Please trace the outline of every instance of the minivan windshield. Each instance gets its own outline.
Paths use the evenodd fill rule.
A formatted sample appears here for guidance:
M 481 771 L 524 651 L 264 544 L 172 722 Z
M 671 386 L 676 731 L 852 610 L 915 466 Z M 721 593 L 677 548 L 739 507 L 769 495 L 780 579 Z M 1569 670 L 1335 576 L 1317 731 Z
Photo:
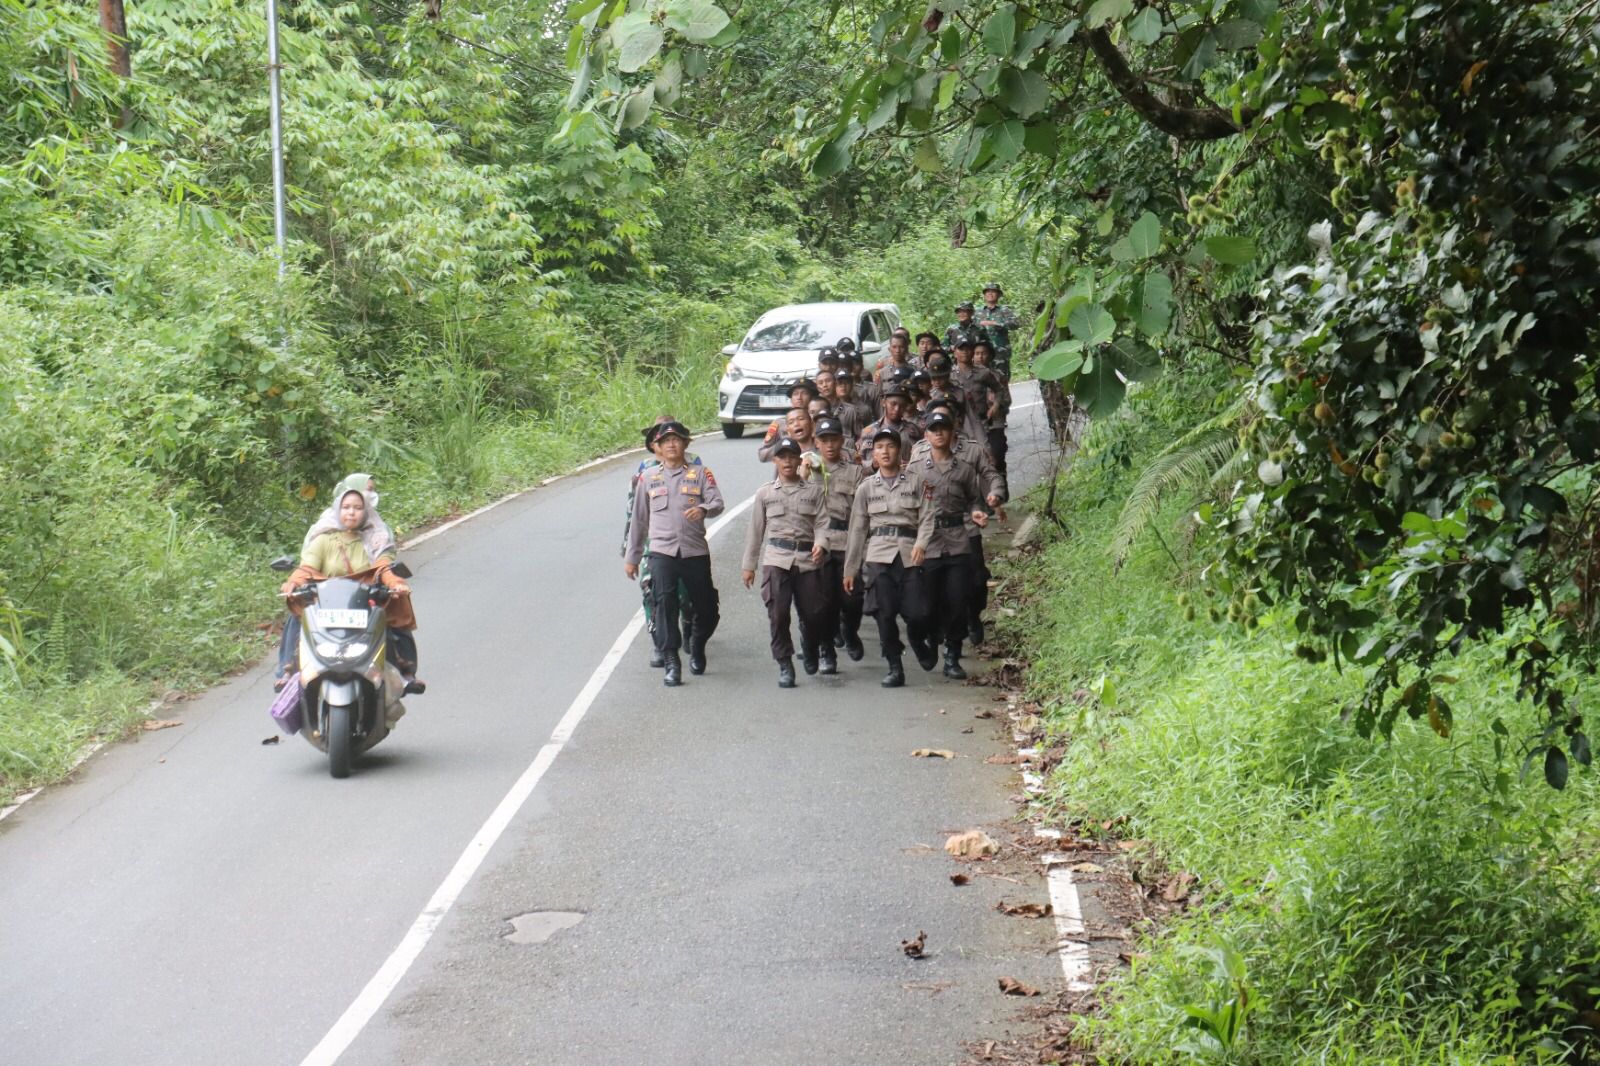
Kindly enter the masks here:
M 801 317 L 787 314 L 768 320 L 760 321 L 749 333 L 743 345 L 744 351 L 753 352 L 816 350 L 832 343 L 841 337 L 855 335 L 855 315 Z

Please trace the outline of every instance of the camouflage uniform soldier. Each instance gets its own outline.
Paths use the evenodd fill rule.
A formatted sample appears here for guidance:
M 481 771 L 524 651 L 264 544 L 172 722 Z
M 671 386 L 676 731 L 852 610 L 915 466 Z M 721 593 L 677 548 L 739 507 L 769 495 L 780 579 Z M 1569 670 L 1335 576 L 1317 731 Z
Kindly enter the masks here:
M 974 341 L 982 334 L 973 318 L 975 305 L 970 301 L 963 301 L 955 306 L 956 322 L 946 328 L 944 348 L 951 351 L 964 339 Z
M 976 323 L 993 346 L 994 355 L 991 368 L 1005 381 L 1009 382 L 1011 375 L 1011 360 L 1012 352 L 1010 331 L 1021 327 L 1021 320 L 1010 307 L 998 303 L 1004 292 L 998 282 L 990 281 L 983 288 L 983 308 L 976 314 Z

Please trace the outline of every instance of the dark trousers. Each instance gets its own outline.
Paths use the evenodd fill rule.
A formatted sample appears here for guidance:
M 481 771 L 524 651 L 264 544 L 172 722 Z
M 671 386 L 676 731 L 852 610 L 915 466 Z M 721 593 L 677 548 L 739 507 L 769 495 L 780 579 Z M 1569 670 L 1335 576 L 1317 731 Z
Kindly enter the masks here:
M 971 572 L 972 588 L 966 617 L 973 622 L 977 622 L 983 610 L 987 608 L 989 601 L 989 593 L 988 582 L 991 576 L 985 557 L 981 533 L 975 533 L 969 539 L 972 563 Z
M 665 654 L 674 655 L 681 651 L 683 638 L 680 623 L 684 597 L 692 604 L 691 651 L 702 650 L 717 627 L 720 617 L 717 593 L 712 581 L 710 556 L 674 556 L 651 552 L 649 556 L 654 600 L 654 637 L 657 648 Z
M 809 571 L 766 566 L 762 571 L 761 594 L 768 611 L 771 639 L 771 650 L 774 660 L 780 661 L 792 658 L 795 652 L 791 631 L 791 607 L 799 619 L 803 653 L 808 660 L 817 656 L 821 636 L 827 630 L 829 601 L 824 589 L 825 576 L 821 568 Z
M 859 581 L 853 592 L 848 593 L 843 589 L 844 556 L 843 552 L 831 552 L 822 568 L 825 590 L 829 598 L 829 609 L 827 613 L 828 631 L 818 638 L 824 642 L 831 642 L 836 635 L 841 633 L 849 638 L 858 639 L 863 613 L 865 589 Z
M 927 634 L 934 639 L 942 637 L 946 648 L 958 657 L 967 631 L 973 587 L 973 556 L 969 553 L 927 559 L 924 564 L 929 608 Z
M 1006 472 L 1006 458 L 1008 447 L 1007 430 L 1003 427 L 988 429 L 986 433 L 988 445 L 995 468 L 1003 476 Z
M 922 638 L 927 614 L 927 598 L 924 573 L 922 567 L 906 567 L 898 556 L 890 563 L 867 563 L 865 569 L 871 578 L 865 608 L 874 615 L 877 625 L 882 653 L 885 658 L 899 658 L 905 651 L 901 640 L 897 620 L 903 617 L 906 622 L 908 638 L 915 642 Z

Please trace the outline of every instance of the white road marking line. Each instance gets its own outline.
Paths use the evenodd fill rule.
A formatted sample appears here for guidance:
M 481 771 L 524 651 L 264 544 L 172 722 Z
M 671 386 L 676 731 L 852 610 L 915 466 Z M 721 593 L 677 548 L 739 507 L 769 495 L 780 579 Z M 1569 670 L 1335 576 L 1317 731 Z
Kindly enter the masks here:
M 1072 877 L 1069 865 L 1075 857 L 1064 853 L 1050 853 L 1043 856 L 1047 883 L 1057 935 L 1057 949 L 1068 990 L 1077 992 L 1094 990 L 1094 982 L 1090 980 L 1091 968 L 1087 930 L 1083 920 L 1080 894 Z M 1038 836 L 1060 839 L 1060 831 L 1036 830 Z
M 1037 400 L 1013 405 L 1011 410 L 1014 411 L 1043 405 L 1043 400 Z
M 1051 853 L 1044 856 L 1047 884 L 1057 931 L 1058 953 L 1069 991 L 1088 991 L 1093 989 L 1087 932 L 1082 915 L 1081 899 L 1069 867 L 1073 857 L 1063 853 Z M 1038 828 L 1034 832 L 1038 838 L 1058 840 L 1062 837 L 1061 830 Z
M 636 612 L 557 724 L 549 739 L 481 826 L 393 952 L 324 1037 L 301 1062 L 301 1066 L 331 1066 L 345 1052 L 393 992 L 418 957 L 492 849 L 574 733 L 645 623 L 643 609 Z M 708 541 L 754 503 L 753 495 L 727 511 L 707 529 Z

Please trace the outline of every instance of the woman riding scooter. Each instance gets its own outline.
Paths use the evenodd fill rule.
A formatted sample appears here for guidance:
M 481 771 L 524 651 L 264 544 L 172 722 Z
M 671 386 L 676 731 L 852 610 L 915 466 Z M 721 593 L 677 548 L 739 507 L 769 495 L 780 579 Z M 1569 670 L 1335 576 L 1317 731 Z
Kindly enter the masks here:
M 280 653 L 279 677 L 275 687 L 280 688 L 290 673 L 299 644 L 299 604 L 290 594 L 304 584 L 329 578 L 351 578 L 384 585 L 393 592 L 384 608 L 387 618 L 390 659 L 406 682 L 403 694 L 422 694 L 427 685 L 417 677 L 416 623 L 408 586 L 393 570 L 395 546 L 390 531 L 376 511 L 377 497 L 368 474 L 352 474 L 335 489 L 334 502 L 311 527 L 304 542 L 299 565 L 280 588 L 294 615 L 286 626 Z

